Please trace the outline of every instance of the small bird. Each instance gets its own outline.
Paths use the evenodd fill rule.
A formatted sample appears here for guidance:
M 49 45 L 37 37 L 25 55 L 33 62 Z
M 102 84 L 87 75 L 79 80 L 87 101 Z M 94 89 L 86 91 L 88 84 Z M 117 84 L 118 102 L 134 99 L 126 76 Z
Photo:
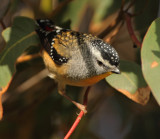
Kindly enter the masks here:
M 49 76 L 55 80 L 58 84 L 58 92 L 78 107 L 78 108 L 86 113 L 87 111 L 85 106 L 77 102 L 72 100 L 66 93 L 65 89 L 66 85 L 77 86 L 89 86 L 103 79 L 113 73 L 120 74 L 119 65 L 119 58 L 118 54 L 114 48 L 110 45 L 106 43 L 101 39 L 97 37 L 90 34 L 82 33 L 68 29 L 65 29 L 55 25 L 51 20 L 47 19 L 37 19 L 36 22 L 37 27 L 36 31 L 40 39 L 42 46 L 42 57 L 47 68 L 49 72 Z

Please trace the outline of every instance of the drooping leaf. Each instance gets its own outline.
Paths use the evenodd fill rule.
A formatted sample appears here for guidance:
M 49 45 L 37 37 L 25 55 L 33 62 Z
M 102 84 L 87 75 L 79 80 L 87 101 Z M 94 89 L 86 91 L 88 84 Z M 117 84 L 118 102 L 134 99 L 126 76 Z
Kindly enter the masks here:
M 142 70 L 144 75 L 144 77 L 150 88 L 155 98 L 160 105 L 160 84 L 159 86 L 160 80 L 160 45 L 160 18 L 159 18 L 154 21 L 153 22 L 149 28 L 149 29 L 143 41 L 141 53 L 142 66 Z
M 133 62 L 125 61 L 122 60 L 120 63 L 120 66 L 121 74 L 113 74 L 106 78 L 106 81 L 113 87 L 117 90 L 138 103 L 142 104 L 146 104 L 149 99 L 150 90 L 149 89 L 144 79 L 142 74 L 141 67 L 137 64 Z
M 9 82 L 15 72 L 15 63 L 17 58 L 22 54 L 25 49 L 32 45 L 34 45 L 38 43 L 38 39 L 36 34 L 34 30 L 35 30 L 35 24 L 33 20 L 25 17 L 16 17 L 14 20 L 13 25 L 12 27 L 5 30 L 4 31 L 2 34 L 4 38 L 7 42 L 6 46 L 2 52 L 0 54 L 0 87 L 4 88 Z

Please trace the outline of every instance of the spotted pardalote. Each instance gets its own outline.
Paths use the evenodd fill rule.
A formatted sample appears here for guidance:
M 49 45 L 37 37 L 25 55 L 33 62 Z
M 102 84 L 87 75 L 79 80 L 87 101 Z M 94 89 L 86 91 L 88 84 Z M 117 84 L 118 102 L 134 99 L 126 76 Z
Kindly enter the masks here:
M 58 83 L 58 90 L 60 94 L 64 96 L 71 101 L 80 109 L 86 112 L 85 107 L 81 104 L 74 101 L 69 97 L 65 93 L 65 85 L 80 86 L 89 86 L 95 83 L 113 73 L 120 74 L 119 65 L 119 58 L 118 54 L 114 48 L 110 45 L 99 38 L 90 34 L 82 33 L 68 29 L 65 29 L 54 25 L 52 21 L 47 19 L 41 19 L 36 21 L 37 27 L 36 31 L 40 39 L 42 47 L 42 56 L 45 64 L 49 72 L 49 76 L 55 79 Z

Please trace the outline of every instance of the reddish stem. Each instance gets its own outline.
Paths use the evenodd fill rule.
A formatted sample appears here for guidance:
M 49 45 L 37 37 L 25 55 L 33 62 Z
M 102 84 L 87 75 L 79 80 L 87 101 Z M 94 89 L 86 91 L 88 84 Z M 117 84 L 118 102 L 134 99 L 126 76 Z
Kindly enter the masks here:
M 78 125 L 84 114 L 84 113 L 82 110 L 79 115 L 77 117 L 75 121 L 70 129 L 64 138 L 64 139 L 68 139 L 72 134 Z M 83 105 L 87 106 L 88 96 L 88 94 L 90 90 L 90 86 L 88 87 L 87 88 L 84 95 L 83 101 Z
M 131 21 L 131 15 L 129 13 L 125 12 L 125 18 L 127 26 L 128 31 L 132 40 L 135 44 L 141 48 L 142 44 L 137 38 L 133 30 L 132 24 Z
M 70 129 L 64 138 L 64 139 L 68 139 L 71 135 L 79 123 L 84 114 L 84 112 L 82 110 L 78 116 Z

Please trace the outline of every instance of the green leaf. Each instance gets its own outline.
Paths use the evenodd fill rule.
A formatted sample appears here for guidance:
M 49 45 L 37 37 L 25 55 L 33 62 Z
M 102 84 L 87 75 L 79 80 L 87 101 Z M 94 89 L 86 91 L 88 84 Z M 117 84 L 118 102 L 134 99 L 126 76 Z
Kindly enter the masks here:
M 151 89 L 154 96 L 158 103 L 160 104 L 160 84 L 159 86 L 160 80 L 160 45 L 160 18 L 159 18 L 154 21 L 153 22 L 149 28 L 149 29 L 143 41 L 141 53 L 142 67 L 142 69 L 144 76 L 145 79 Z
M 133 62 L 126 61 L 122 61 L 121 60 L 120 65 L 121 74 L 113 74 L 106 78 L 106 81 L 113 87 L 118 90 L 125 90 L 130 93 L 133 94 L 137 91 L 138 88 L 146 87 L 147 85 L 144 80 L 143 78 L 141 69 L 139 65 Z
M 8 84 L 12 77 L 15 72 L 15 63 L 17 58 L 22 54 L 25 49 L 32 45 L 34 45 L 38 43 L 38 39 L 36 34 L 34 30 L 35 30 L 35 24 L 33 20 L 25 17 L 16 17 L 14 20 L 12 28 L 7 28 L 2 34 L 4 38 L 7 42 L 6 46 L 0 55 L 0 87 L 4 87 Z

